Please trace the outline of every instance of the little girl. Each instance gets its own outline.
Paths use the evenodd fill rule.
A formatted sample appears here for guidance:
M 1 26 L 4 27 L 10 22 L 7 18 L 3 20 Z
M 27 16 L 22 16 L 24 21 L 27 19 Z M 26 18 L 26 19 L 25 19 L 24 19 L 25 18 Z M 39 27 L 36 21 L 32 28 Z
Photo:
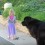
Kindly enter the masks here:
M 9 38 L 11 39 L 15 39 L 16 29 L 15 30 L 15 25 L 16 19 L 14 15 L 14 11 L 11 9 L 9 12 L 8 24 L 8 30 Z

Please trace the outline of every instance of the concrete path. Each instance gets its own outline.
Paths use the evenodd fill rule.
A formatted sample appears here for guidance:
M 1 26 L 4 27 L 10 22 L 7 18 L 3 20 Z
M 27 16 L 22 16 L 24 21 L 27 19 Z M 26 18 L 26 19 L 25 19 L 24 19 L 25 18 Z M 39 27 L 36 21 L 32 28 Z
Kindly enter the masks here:
M 35 39 L 30 36 L 32 35 L 27 35 L 27 34 L 17 30 L 16 36 L 20 38 L 17 40 L 9 40 L 8 37 L 7 30 L 8 30 L 6 26 L 3 26 L 1 23 L 0 25 L 0 36 L 6 40 L 7 41 L 15 45 L 36 45 L 36 40 Z M 1 39 L 0 41 L 1 43 Z M 6 45 L 6 42 L 5 43 Z
M 15 45 L 10 42 L 1 37 L 0 38 L 0 45 Z

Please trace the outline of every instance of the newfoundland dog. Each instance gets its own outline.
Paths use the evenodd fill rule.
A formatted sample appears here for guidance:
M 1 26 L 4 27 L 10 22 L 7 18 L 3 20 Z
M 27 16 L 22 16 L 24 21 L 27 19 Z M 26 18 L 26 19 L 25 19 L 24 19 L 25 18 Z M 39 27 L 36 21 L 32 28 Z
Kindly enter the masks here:
M 45 45 L 45 22 L 35 19 L 31 17 L 28 16 L 24 18 L 24 21 L 22 21 L 22 25 L 27 27 L 29 30 L 28 29 L 29 32 L 32 36 L 33 37 L 37 40 L 37 45 Z

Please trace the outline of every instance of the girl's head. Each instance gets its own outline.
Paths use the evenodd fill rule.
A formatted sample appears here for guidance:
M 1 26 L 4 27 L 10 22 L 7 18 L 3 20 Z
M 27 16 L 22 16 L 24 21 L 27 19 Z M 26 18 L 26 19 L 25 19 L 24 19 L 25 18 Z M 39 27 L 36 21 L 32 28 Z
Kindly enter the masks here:
M 13 9 L 10 9 L 9 14 L 9 16 L 14 15 L 15 15 L 15 13 Z
M 10 9 L 9 14 L 10 19 L 13 20 L 15 14 L 13 9 Z

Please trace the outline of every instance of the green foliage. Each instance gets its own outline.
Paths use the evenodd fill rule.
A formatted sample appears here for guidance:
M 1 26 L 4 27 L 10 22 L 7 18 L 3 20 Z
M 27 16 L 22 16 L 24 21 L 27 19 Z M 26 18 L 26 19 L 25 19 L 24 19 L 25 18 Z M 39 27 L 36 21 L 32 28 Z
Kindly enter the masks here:
M 1 9 L 3 4 L 2 3 L 1 1 L 0 3 L 0 11 Z
M 14 7 L 15 15 L 16 13 L 16 17 L 19 21 L 21 19 L 22 13 L 20 9 L 22 7 Z
M 2 15 L 5 19 L 6 18 L 9 16 L 9 12 L 10 8 L 7 8 L 7 9 L 3 11 Z
M 24 19 L 25 16 L 30 16 L 34 18 L 36 18 L 40 20 L 45 20 L 45 2 L 43 0 L 40 0 L 40 3 L 39 0 L 37 1 L 37 0 L 31 0 L 31 1 L 28 0 L 27 2 L 24 3 L 24 4 L 21 4 L 19 6 L 17 6 L 17 8 L 15 8 L 16 14 L 18 16 L 18 19 L 22 21 Z M 28 1 L 29 1 L 29 2 Z
M 14 8 L 17 19 L 22 21 L 23 20 L 25 16 L 30 16 L 37 19 L 41 20 L 45 20 L 45 0 L 12 0 L 14 1 L 10 0 L 2 0 L 3 4 L 6 2 L 11 2 L 13 4 L 13 8 Z M 8 14 L 6 12 L 6 18 Z M 5 12 L 5 11 L 4 10 L 4 12 Z
M 45 11 L 39 11 L 35 12 L 35 14 L 30 17 L 32 17 L 40 20 L 45 21 Z

